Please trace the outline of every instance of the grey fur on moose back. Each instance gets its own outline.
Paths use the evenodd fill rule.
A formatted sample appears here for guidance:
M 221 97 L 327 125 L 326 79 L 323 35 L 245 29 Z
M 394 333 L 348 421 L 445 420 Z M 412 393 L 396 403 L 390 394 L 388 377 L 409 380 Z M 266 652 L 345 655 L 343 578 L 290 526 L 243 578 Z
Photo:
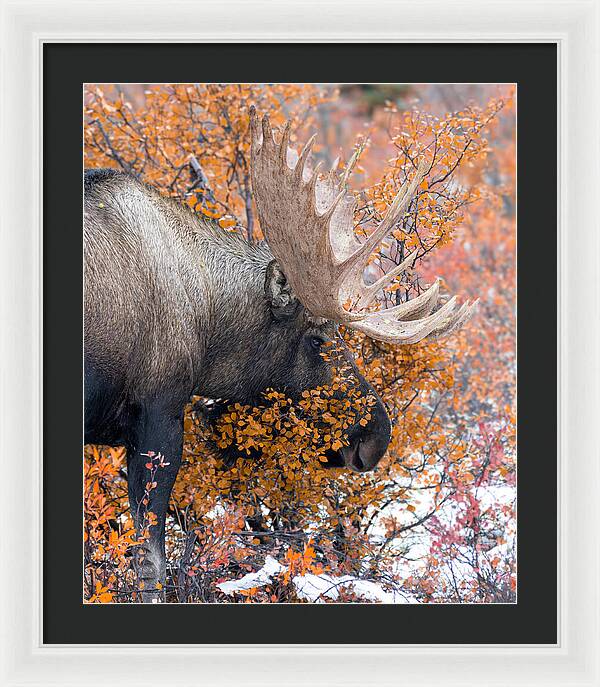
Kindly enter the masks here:
M 328 384 L 333 373 L 321 352 L 322 345 L 335 339 L 339 346 L 338 322 L 385 341 L 406 344 L 428 336 L 442 336 L 460 327 L 474 310 L 451 299 L 436 311 L 440 289 L 437 281 L 420 296 L 401 306 L 375 313 L 364 310 L 378 292 L 408 265 L 408 261 L 373 285 L 364 284 L 362 274 L 370 253 L 394 227 L 426 171 L 421 165 L 411 183 L 401 189 L 373 238 L 362 244 L 354 235 L 352 221 L 354 202 L 346 187 L 348 174 L 320 176 L 306 165 L 310 144 L 298 155 L 288 147 L 289 126 L 277 143 L 265 117 L 261 124 L 252 112 L 252 180 L 257 210 L 268 244 L 253 245 L 125 174 L 112 170 L 88 170 L 85 175 L 84 255 L 85 259 L 85 443 L 126 446 L 129 500 L 136 528 L 141 529 L 144 508 L 158 516 L 144 547 L 138 547 L 137 568 L 145 602 L 163 601 L 166 569 L 164 546 L 165 516 L 172 487 L 181 464 L 184 408 L 192 395 L 253 403 L 269 387 L 297 397 L 303 390 Z M 358 471 L 372 470 L 384 454 L 390 439 L 390 422 L 381 401 L 344 348 L 345 357 L 365 394 L 372 394 L 376 400 L 367 426 L 355 425 L 348 437 L 348 445 L 329 455 L 330 464 Z M 165 463 L 156 473 L 157 488 L 146 493 L 148 453 L 164 455 Z M 344 306 L 349 299 L 356 307 L 350 311 Z

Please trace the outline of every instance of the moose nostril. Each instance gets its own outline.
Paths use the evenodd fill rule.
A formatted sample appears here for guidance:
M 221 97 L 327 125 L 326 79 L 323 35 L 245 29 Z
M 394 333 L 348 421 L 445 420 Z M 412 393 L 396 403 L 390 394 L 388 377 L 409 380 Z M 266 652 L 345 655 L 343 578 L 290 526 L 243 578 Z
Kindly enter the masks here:
M 368 467 L 365 463 L 361 455 L 361 439 L 359 438 L 351 442 L 350 446 L 348 448 L 344 453 L 345 461 L 347 466 L 356 471 L 362 472 L 368 469 Z
M 353 457 L 352 462 L 355 468 L 360 471 L 364 470 L 365 468 L 364 462 L 360 456 L 359 450 L 357 449 L 354 454 Z

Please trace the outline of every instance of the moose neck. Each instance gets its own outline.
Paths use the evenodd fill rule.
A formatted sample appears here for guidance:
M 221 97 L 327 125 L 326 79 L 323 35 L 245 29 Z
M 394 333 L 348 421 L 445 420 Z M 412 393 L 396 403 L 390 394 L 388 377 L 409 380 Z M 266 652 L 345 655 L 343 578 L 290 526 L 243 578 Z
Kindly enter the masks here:
M 196 255 L 205 296 L 200 304 L 199 333 L 204 340 L 202 360 L 197 373 L 197 392 L 207 396 L 236 398 L 244 396 L 241 363 L 251 364 L 249 353 L 253 348 L 270 315 L 266 303 L 264 288 L 266 268 L 272 256 L 266 244 L 251 245 L 237 233 L 228 232 L 210 222 L 202 222 L 202 230 L 196 233 Z

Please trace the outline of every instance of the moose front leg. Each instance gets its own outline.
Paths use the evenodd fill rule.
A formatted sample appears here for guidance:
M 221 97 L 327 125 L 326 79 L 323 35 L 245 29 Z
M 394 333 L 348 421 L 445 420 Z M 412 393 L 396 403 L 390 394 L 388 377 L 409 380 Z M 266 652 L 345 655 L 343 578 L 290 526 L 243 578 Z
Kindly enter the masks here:
M 128 483 L 129 503 L 140 543 L 134 550 L 134 561 L 138 580 L 142 589 L 142 601 L 147 604 L 165 601 L 166 564 L 165 551 L 165 520 L 170 496 L 181 462 L 183 443 L 183 413 L 175 415 L 160 408 L 151 408 L 145 410 L 138 424 L 135 438 L 127 448 Z

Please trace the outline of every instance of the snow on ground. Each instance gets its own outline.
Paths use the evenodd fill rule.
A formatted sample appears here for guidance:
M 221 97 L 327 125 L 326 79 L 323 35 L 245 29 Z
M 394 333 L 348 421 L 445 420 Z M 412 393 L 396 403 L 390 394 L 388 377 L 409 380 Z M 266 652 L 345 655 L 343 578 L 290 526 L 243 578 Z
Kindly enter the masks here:
M 355 577 L 346 575 L 341 577 L 337 577 L 325 574 L 318 575 L 312 574 L 294 577 L 293 581 L 299 598 L 318 603 L 323 603 L 323 596 L 337 601 L 341 589 L 345 589 L 353 592 L 359 596 L 372 602 L 391 603 L 419 603 L 412 595 L 400 593 L 394 591 L 388 592 L 384 590 L 380 584 L 372 581 L 359 579 Z
M 407 552 L 397 558 L 394 565 L 394 572 L 401 587 L 403 580 L 423 573 L 434 536 L 427 526 L 419 526 L 404 533 L 401 542 L 402 548 Z M 390 504 L 376 516 L 370 529 L 371 538 L 376 542 L 384 536 L 385 528 L 383 519 L 393 515 L 402 526 L 411 524 L 434 508 L 433 494 L 431 490 L 420 493 L 412 502 L 418 507 L 415 513 L 408 511 L 405 504 L 399 501 Z M 516 538 L 516 523 L 514 518 L 506 517 L 503 528 L 495 528 L 480 534 L 480 541 L 489 545 L 483 551 L 484 558 L 488 559 L 509 557 Z M 515 486 L 503 484 L 487 484 L 474 488 L 473 494 L 479 505 L 481 512 L 515 504 L 517 493 Z M 470 556 L 468 548 L 459 545 L 458 550 L 462 555 L 452 561 L 453 574 L 466 579 L 473 576 L 473 566 L 466 561 Z M 460 511 L 459 505 L 451 500 L 441 506 L 436 515 L 445 526 L 453 526 Z M 383 603 L 405 603 L 408 601 L 396 600 L 392 594 Z M 504 537 L 504 543 L 496 545 L 495 538 Z M 402 596 L 396 592 L 396 597 Z
M 324 596 L 335 601 L 339 598 L 341 589 L 345 589 L 353 592 L 363 598 L 373 602 L 390 603 L 418 603 L 411 595 L 385 591 L 380 584 L 367 580 L 363 580 L 347 575 L 339 577 L 326 574 L 308 574 L 301 576 L 296 576 L 292 580 L 299 598 L 317 603 L 324 603 Z M 266 556 L 264 565 L 259 571 L 244 575 L 241 579 L 222 582 L 217 585 L 222 592 L 229 595 L 252 588 L 265 586 L 273 581 L 274 577 L 288 569 L 270 556 Z
M 229 595 L 239 591 L 246 590 L 257 587 L 261 587 L 271 583 L 273 577 L 287 569 L 271 556 L 267 556 L 263 567 L 256 572 L 247 574 L 238 580 L 232 580 L 220 583 L 217 585 L 221 591 Z

